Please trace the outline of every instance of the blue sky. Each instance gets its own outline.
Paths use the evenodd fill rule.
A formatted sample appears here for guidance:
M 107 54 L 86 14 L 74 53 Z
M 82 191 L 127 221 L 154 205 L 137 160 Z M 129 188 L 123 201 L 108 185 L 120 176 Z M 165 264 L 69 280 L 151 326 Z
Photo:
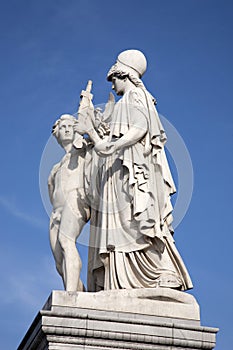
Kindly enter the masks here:
M 194 188 L 191 204 L 185 217 L 175 231 L 176 244 L 192 276 L 194 288 L 191 292 L 200 303 L 202 325 L 221 328 L 217 338 L 216 350 L 228 350 L 233 341 L 232 327 L 233 311 L 232 295 L 233 281 L 233 237 L 232 187 L 233 169 L 232 155 L 233 143 L 233 78 L 232 74 L 233 50 L 232 46 L 233 24 L 232 20 L 233 2 L 225 0 L 148 0 L 142 1 L 80 0 L 1 1 L 0 26 L 1 63 L 0 68 L 1 100 L 0 98 L 2 132 L 1 136 L 1 188 L 0 192 L 1 238 L 0 253 L 1 275 L 0 304 L 1 308 L 0 325 L 0 347 L 5 350 L 15 349 L 38 311 L 42 307 L 52 290 L 62 288 L 60 278 L 56 273 L 48 239 L 48 216 L 42 203 L 39 182 L 40 163 L 43 151 L 49 139 L 52 123 L 63 113 L 76 113 L 80 91 L 84 88 L 88 79 L 93 79 L 94 104 L 106 102 L 111 86 L 106 80 L 106 74 L 119 52 L 128 48 L 141 49 L 147 56 L 148 68 L 144 81 L 148 89 L 158 99 L 158 111 L 169 120 L 184 140 L 193 164 Z M 84 263 L 83 279 L 85 275 L 86 248 L 80 247 Z M 59 148 L 54 148 L 54 164 L 60 156 Z

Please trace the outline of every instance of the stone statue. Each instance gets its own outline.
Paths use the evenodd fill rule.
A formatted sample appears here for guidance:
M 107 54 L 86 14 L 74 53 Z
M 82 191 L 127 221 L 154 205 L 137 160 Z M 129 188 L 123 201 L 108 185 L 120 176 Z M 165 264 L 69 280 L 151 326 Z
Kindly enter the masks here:
M 123 97 L 115 104 L 112 100 L 112 111 L 108 119 L 110 130 L 110 135 L 102 140 L 91 125 L 93 108 L 86 115 L 86 120 L 82 117 L 76 130 L 82 133 L 88 133 L 95 145 L 92 155 L 92 162 L 88 162 L 89 166 L 85 171 L 86 177 L 89 171 L 88 188 L 88 194 L 92 196 L 91 201 L 91 231 L 89 261 L 89 290 L 96 291 L 104 289 L 145 288 L 165 287 L 183 290 L 192 288 L 192 283 L 185 266 L 174 244 L 172 224 L 172 208 L 170 196 L 175 192 L 175 188 L 164 150 L 166 136 L 155 107 L 155 98 L 148 92 L 141 79 L 146 70 L 147 62 L 143 53 L 137 50 L 127 50 L 119 54 L 117 60 L 108 73 L 107 80 L 112 82 L 112 87 L 118 95 Z
M 66 152 L 64 158 L 53 168 L 49 181 L 50 198 L 54 208 L 51 218 L 50 240 L 58 272 L 62 277 L 66 291 L 75 291 L 83 289 L 80 278 L 81 261 L 76 246 L 76 240 L 86 222 L 90 219 L 90 242 L 88 264 L 88 291 L 94 291 L 114 289 L 151 288 L 160 287 L 184 290 L 192 288 L 192 283 L 182 259 L 177 250 L 173 239 L 171 195 L 175 192 L 175 186 L 171 175 L 164 148 L 166 136 L 155 107 L 156 102 L 152 95 L 148 92 L 141 79 L 146 70 L 147 62 L 143 53 L 137 50 L 126 50 L 119 54 L 116 62 L 108 72 L 107 80 L 112 82 L 112 87 L 121 98 L 116 104 L 111 92 L 103 114 L 99 109 L 94 109 L 91 92 L 92 82 L 88 82 L 86 90 L 82 91 L 77 120 L 71 115 L 63 115 L 54 125 L 53 133 Z M 80 136 L 84 134 L 89 135 L 89 140 Z
M 192 282 L 173 240 L 171 195 L 176 192 L 164 149 L 166 135 L 155 107 L 155 100 L 145 87 L 141 79 L 146 69 L 147 62 L 143 53 L 137 50 L 127 50 L 119 54 L 116 62 L 108 72 L 107 79 L 112 82 L 112 87 L 121 98 L 116 102 L 111 92 L 105 109 L 94 108 L 91 95 L 92 81 L 88 82 L 86 90 L 82 91 L 77 119 L 70 115 L 64 115 L 54 124 L 53 133 L 66 153 L 60 162 L 53 168 L 49 180 L 49 189 L 53 210 L 51 217 L 50 236 L 51 245 L 58 271 L 62 277 L 66 291 L 53 291 L 26 334 L 18 349 L 23 350 L 42 349 L 79 349 L 88 347 L 94 349 L 189 349 L 214 349 L 216 328 L 203 327 L 200 322 L 200 311 L 198 303 L 192 295 L 183 291 L 192 288 Z M 83 287 L 80 278 L 81 261 L 75 244 L 82 228 L 90 218 L 90 236 L 88 266 L 88 290 L 93 293 L 82 292 Z
M 85 198 L 83 176 L 84 169 L 85 143 L 82 137 L 75 137 L 74 127 L 76 120 L 72 115 L 64 114 L 54 124 L 52 133 L 56 138 L 58 142 L 64 149 L 66 153 L 60 162 L 54 166 L 49 177 L 48 184 L 50 199 L 53 206 L 53 211 L 51 215 L 50 226 L 50 242 L 52 251 L 55 259 L 57 271 L 62 277 L 65 290 L 70 291 L 83 291 L 84 287 L 80 279 L 80 272 L 82 264 L 76 245 L 76 241 L 83 227 L 90 217 L 90 210 Z

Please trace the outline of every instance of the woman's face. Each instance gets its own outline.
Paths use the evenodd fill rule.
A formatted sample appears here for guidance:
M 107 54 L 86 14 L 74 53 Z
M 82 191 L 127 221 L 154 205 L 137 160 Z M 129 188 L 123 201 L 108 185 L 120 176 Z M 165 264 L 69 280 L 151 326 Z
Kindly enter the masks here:
M 125 87 L 126 83 L 125 79 L 122 79 L 116 76 L 113 76 L 112 79 L 112 88 L 116 93 L 117 95 L 122 96 L 125 92 Z

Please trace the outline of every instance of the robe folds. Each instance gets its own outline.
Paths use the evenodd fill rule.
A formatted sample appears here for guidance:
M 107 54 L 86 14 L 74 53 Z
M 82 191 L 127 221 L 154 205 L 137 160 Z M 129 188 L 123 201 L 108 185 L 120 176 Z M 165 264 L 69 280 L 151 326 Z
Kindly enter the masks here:
M 192 288 L 192 283 L 182 259 L 177 250 L 173 239 L 172 218 L 172 206 L 170 197 L 176 190 L 169 168 L 164 148 L 166 137 L 151 95 L 145 89 L 135 88 L 125 93 L 121 99 L 116 103 L 111 117 L 109 141 L 116 142 L 133 127 L 140 129 L 143 136 L 140 140 L 132 140 L 131 145 L 123 148 L 107 157 L 99 157 L 93 149 L 87 158 L 85 174 L 86 192 L 92 209 L 90 238 L 88 283 L 90 292 L 105 289 L 164 287 L 169 287 L 184 290 Z

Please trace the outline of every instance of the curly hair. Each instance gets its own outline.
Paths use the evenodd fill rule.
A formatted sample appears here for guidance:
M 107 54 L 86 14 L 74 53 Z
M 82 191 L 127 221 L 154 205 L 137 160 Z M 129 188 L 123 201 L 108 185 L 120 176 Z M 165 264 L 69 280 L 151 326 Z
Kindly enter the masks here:
M 61 122 L 65 120 L 69 120 L 73 122 L 74 123 L 78 120 L 72 115 L 68 114 L 64 114 L 62 115 L 61 115 L 59 119 L 57 119 L 52 128 L 52 131 L 51 132 L 53 136 L 55 136 L 59 144 L 60 144 L 59 139 L 59 126 Z

